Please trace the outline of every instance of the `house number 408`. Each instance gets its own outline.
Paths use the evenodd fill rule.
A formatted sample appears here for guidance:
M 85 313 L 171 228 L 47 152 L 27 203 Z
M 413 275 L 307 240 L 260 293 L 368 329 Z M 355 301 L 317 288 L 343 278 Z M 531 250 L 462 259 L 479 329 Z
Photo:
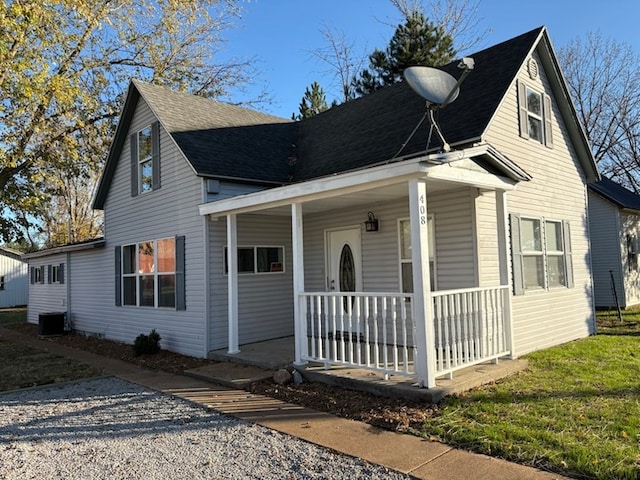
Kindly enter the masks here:
M 420 195 L 419 198 L 419 212 L 420 224 L 422 225 L 427 225 L 426 204 L 424 196 L 425 195 Z

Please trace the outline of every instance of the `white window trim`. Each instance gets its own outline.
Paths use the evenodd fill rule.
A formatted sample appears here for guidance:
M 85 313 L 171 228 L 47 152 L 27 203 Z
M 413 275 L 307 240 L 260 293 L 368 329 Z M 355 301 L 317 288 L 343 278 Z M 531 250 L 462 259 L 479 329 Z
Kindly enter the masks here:
M 429 250 L 429 261 L 433 265 L 431 274 L 432 280 L 431 290 L 433 291 L 437 290 L 437 268 L 435 234 L 435 215 L 432 213 L 427 215 L 427 222 L 430 247 Z M 410 217 L 404 217 L 402 218 L 398 218 L 397 223 L 398 258 L 398 283 L 401 293 L 403 289 L 402 266 L 405 263 L 412 263 L 412 258 L 406 259 L 402 259 L 402 222 L 410 222 Z
M 286 273 L 286 264 L 285 260 L 286 251 L 284 245 L 237 245 L 238 249 L 254 249 L 254 265 L 253 272 L 242 272 L 238 271 L 238 276 L 253 275 L 276 275 Z M 278 271 L 258 272 L 258 267 L 257 263 L 258 259 L 257 252 L 258 248 L 278 248 L 282 250 L 282 269 Z M 227 245 L 223 245 L 222 250 L 222 264 L 223 276 L 228 276 L 228 272 L 226 263 L 227 261 Z
M 565 233 L 563 226 L 565 221 L 554 218 L 540 217 L 526 215 L 522 215 L 520 220 L 536 220 L 540 222 L 541 228 L 541 251 L 529 251 L 525 252 L 522 245 L 522 234 L 520 237 L 520 246 L 522 257 L 533 256 L 542 256 L 543 264 L 543 281 L 544 285 L 540 287 L 527 287 L 524 285 L 525 292 L 534 292 L 538 291 L 543 292 L 554 290 L 570 288 L 567 269 L 567 263 L 566 258 L 569 252 L 563 251 L 566 244 Z M 548 256 L 561 257 L 563 262 L 564 274 L 564 284 L 558 285 L 550 285 Z M 547 223 L 555 223 L 560 225 L 560 243 L 563 247 L 562 251 L 551 251 L 547 249 Z M 525 275 L 525 267 L 523 261 L 523 278 Z
M 177 298 L 174 292 L 174 306 L 159 306 L 159 284 L 158 277 L 172 275 L 175 277 L 174 284 L 177 290 L 177 274 L 176 270 L 177 262 L 177 258 L 174 258 L 174 272 L 157 272 L 158 258 L 158 242 L 165 240 L 174 240 L 174 256 L 177 254 L 176 249 L 176 237 L 166 237 L 156 239 L 127 244 L 122 245 L 121 250 L 121 300 L 122 307 L 139 308 L 153 308 L 165 310 L 176 310 Z M 150 242 L 154 244 L 154 271 L 147 273 L 140 272 L 139 261 L 139 245 Z M 140 285 L 140 277 L 152 275 L 154 278 L 154 305 L 140 305 L 140 299 L 141 292 Z M 136 304 L 134 305 L 125 303 L 125 278 L 135 278 L 136 294 Z M 135 264 L 133 273 L 125 273 L 124 265 L 125 257 L 124 253 L 126 248 L 133 246 L 135 250 Z

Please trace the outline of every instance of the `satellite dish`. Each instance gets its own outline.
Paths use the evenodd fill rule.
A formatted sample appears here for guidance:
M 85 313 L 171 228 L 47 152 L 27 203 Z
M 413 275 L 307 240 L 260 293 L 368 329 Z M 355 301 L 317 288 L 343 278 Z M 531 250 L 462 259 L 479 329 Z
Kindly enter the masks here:
M 459 96 L 459 90 L 456 79 L 451 75 L 446 72 L 435 68 L 422 66 L 412 66 L 404 70 L 403 74 L 406 81 L 413 90 L 432 104 L 442 107 L 448 103 L 452 102 Z
M 396 158 L 406 146 L 425 119 L 429 118 L 431 126 L 427 143 L 427 149 L 431 141 L 431 135 L 434 129 L 442 142 L 443 152 L 448 152 L 452 149 L 446 141 L 434 115 L 434 111 L 442 109 L 451 102 L 455 101 L 459 94 L 459 88 L 464 80 L 474 68 L 474 58 L 466 57 L 460 60 L 458 67 L 464 71 L 458 80 L 448 73 L 435 68 L 422 66 L 414 66 L 406 68 L 403 73 L 405 80 L 413 90 L 427 101 L 425 114 L 396 154 L 391 158 Z

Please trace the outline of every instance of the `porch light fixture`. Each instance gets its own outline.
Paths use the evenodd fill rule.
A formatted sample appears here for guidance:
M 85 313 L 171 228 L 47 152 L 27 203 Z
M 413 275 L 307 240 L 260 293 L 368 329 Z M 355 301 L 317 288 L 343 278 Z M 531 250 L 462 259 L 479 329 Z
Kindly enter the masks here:
M 379 225 L 378 221 L 375 217 L 375 216 L 372 212 L 368 212 L 368 218 L 365 222 L 365 231 L 370 232 L 374 232 L 378 231 L 379 227 Z

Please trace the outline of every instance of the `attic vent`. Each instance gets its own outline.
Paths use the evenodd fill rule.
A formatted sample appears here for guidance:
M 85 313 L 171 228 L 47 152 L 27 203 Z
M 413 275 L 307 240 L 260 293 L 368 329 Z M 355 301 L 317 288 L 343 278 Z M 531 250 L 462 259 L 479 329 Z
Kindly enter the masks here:
M 529 75 L 532 80 L 536 80 L 538 78 L 539 74 L 538 65 L 535 59 L 531 58 L 530 58 L 527 65 Z

